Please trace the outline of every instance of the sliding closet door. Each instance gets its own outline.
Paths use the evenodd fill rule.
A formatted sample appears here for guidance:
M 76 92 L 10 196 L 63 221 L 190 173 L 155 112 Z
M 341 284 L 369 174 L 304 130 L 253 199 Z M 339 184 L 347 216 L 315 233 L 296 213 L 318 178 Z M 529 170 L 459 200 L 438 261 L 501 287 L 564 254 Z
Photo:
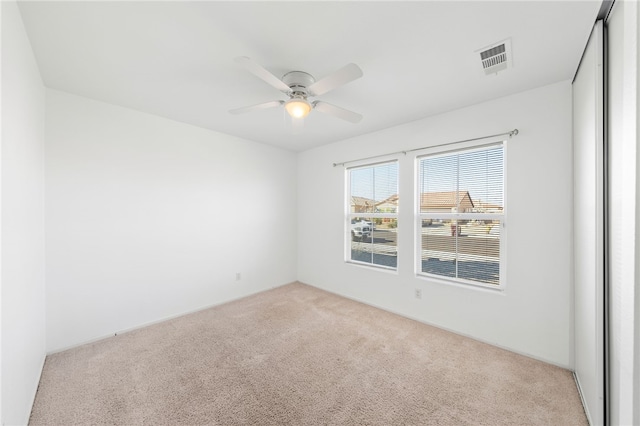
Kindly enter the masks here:
M 604 425 L 604 234 L 604 176 L 603 99 L 603 21 L 598 21 L 592 32 L 573 85 L 574 144 L 574 255 L 575 311 L 575 372 L 591 425 Z
M 640 54 L 640 4 L 634 2 L 616 1 L 607 20 L 608 147 L 609 241 L 610 252 L 609 275 L 609 319 L 610 387 L 608 411 L 612 425 L 640 425 L 640 356 L 638 352 L 640 311 L 638 307 L 640 291 L 638 265 L 639 246 L 637 242 L 637 234 L 640 229 L 640 207 L 636 193 L 640 188 L 638 136 L 640 128 L 638 120 L 640 70 L 636 65 Z

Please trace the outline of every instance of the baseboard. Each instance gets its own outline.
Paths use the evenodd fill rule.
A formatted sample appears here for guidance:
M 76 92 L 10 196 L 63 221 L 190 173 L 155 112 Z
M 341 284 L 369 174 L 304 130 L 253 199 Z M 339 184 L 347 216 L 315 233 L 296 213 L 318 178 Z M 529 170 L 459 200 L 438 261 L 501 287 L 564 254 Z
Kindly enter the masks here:
M 572 366 L 560 364 L 523 351 L 516 350 L 512 348 L 504 346 L 494 342 L 486 340 L 448 328 L 438 324 L 427 321 L 387 307 L 378 305 L 355 297 L 348 296 L 320 287 L 299 281 L 302 284 L 310 286 L 336 295 L 357 302 L 415 321 L 464 337 L 502 349 L 520 355 L 562 368 L 573 372 Z
M 80 342 L 76 344 L 55 349 L 47 352 L 47 355 L 51 355 L 79 347 L 84 345 L 93 343 L 147 327 L 164 322 L 187 315 L 193 314 L 201 311 L 225 304 L 277 288 L 287 285 L 296 283 L 298 281 L 293 281 L 291 282 L 273 286 L 263 289 L 227 299 L 176 314 L 168 316 L 155 320 L 147 322 L 131 327 L 124 329 L 117 330 L 113 332 Z

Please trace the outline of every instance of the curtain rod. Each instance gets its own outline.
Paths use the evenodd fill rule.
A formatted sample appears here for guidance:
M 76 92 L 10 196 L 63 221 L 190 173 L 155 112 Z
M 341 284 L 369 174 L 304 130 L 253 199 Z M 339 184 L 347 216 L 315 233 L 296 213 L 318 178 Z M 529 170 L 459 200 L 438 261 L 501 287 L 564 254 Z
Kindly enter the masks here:
M 512 131 L 491 135 L 469 139 L 435 145 L 417 148 L 401 151 L 394 152 L 386 154 L 382 154 L 359 159 L 351 160 L 340 162 L 333 163 L 333 167 L 342 165 L 343 166 L 350 163 L 362 161 L 384 157 L 391 155 L 400 154 L 406 154 L 410 152 L 418 151 L 426 149 L 467 142 L 491 138 L 501 136 L 508 135 L 510 138 L 519 134 L 519 130 L 517 129 L 510 130 Z

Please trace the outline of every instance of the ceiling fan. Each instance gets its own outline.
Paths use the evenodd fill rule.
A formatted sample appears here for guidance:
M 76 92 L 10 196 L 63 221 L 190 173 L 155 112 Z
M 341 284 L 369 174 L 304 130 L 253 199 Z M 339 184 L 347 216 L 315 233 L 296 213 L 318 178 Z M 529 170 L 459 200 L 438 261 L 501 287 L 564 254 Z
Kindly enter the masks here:
M 336 88 L 362 77 L 362 71 L 356 64 L 351 63 L 326 77 L 316 81 L 314 77 L 306 72 L 298 71 L 288 72 L 280 79 L 251 59 L 243 56 L 234 60 L 256 76 L 290 97 L 287 101 L 277 100 L 230 110 L 230 114 L 240 114 L 257 110 L 275 107 L 283 106 L 292 118 L 304 118 L 314 109 L 320 112 L 357 124 L 363 117 L 359 114 L 323 101 L 315 100 L 310 102 L 307 98 L 322 95 Z

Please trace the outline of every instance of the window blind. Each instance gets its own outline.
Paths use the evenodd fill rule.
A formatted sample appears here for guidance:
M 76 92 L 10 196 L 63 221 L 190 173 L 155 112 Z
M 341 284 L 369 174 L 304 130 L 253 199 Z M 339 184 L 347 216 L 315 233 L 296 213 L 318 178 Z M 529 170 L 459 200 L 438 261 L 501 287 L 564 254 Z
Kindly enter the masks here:
M 501 285 L 501 252 L 504 217 L 504 144 L 424 156 L 419 158 L 418 212 L 419 218 L 419 271 L 424 274 L 443 277 L 465 282 L 496 286 Z

